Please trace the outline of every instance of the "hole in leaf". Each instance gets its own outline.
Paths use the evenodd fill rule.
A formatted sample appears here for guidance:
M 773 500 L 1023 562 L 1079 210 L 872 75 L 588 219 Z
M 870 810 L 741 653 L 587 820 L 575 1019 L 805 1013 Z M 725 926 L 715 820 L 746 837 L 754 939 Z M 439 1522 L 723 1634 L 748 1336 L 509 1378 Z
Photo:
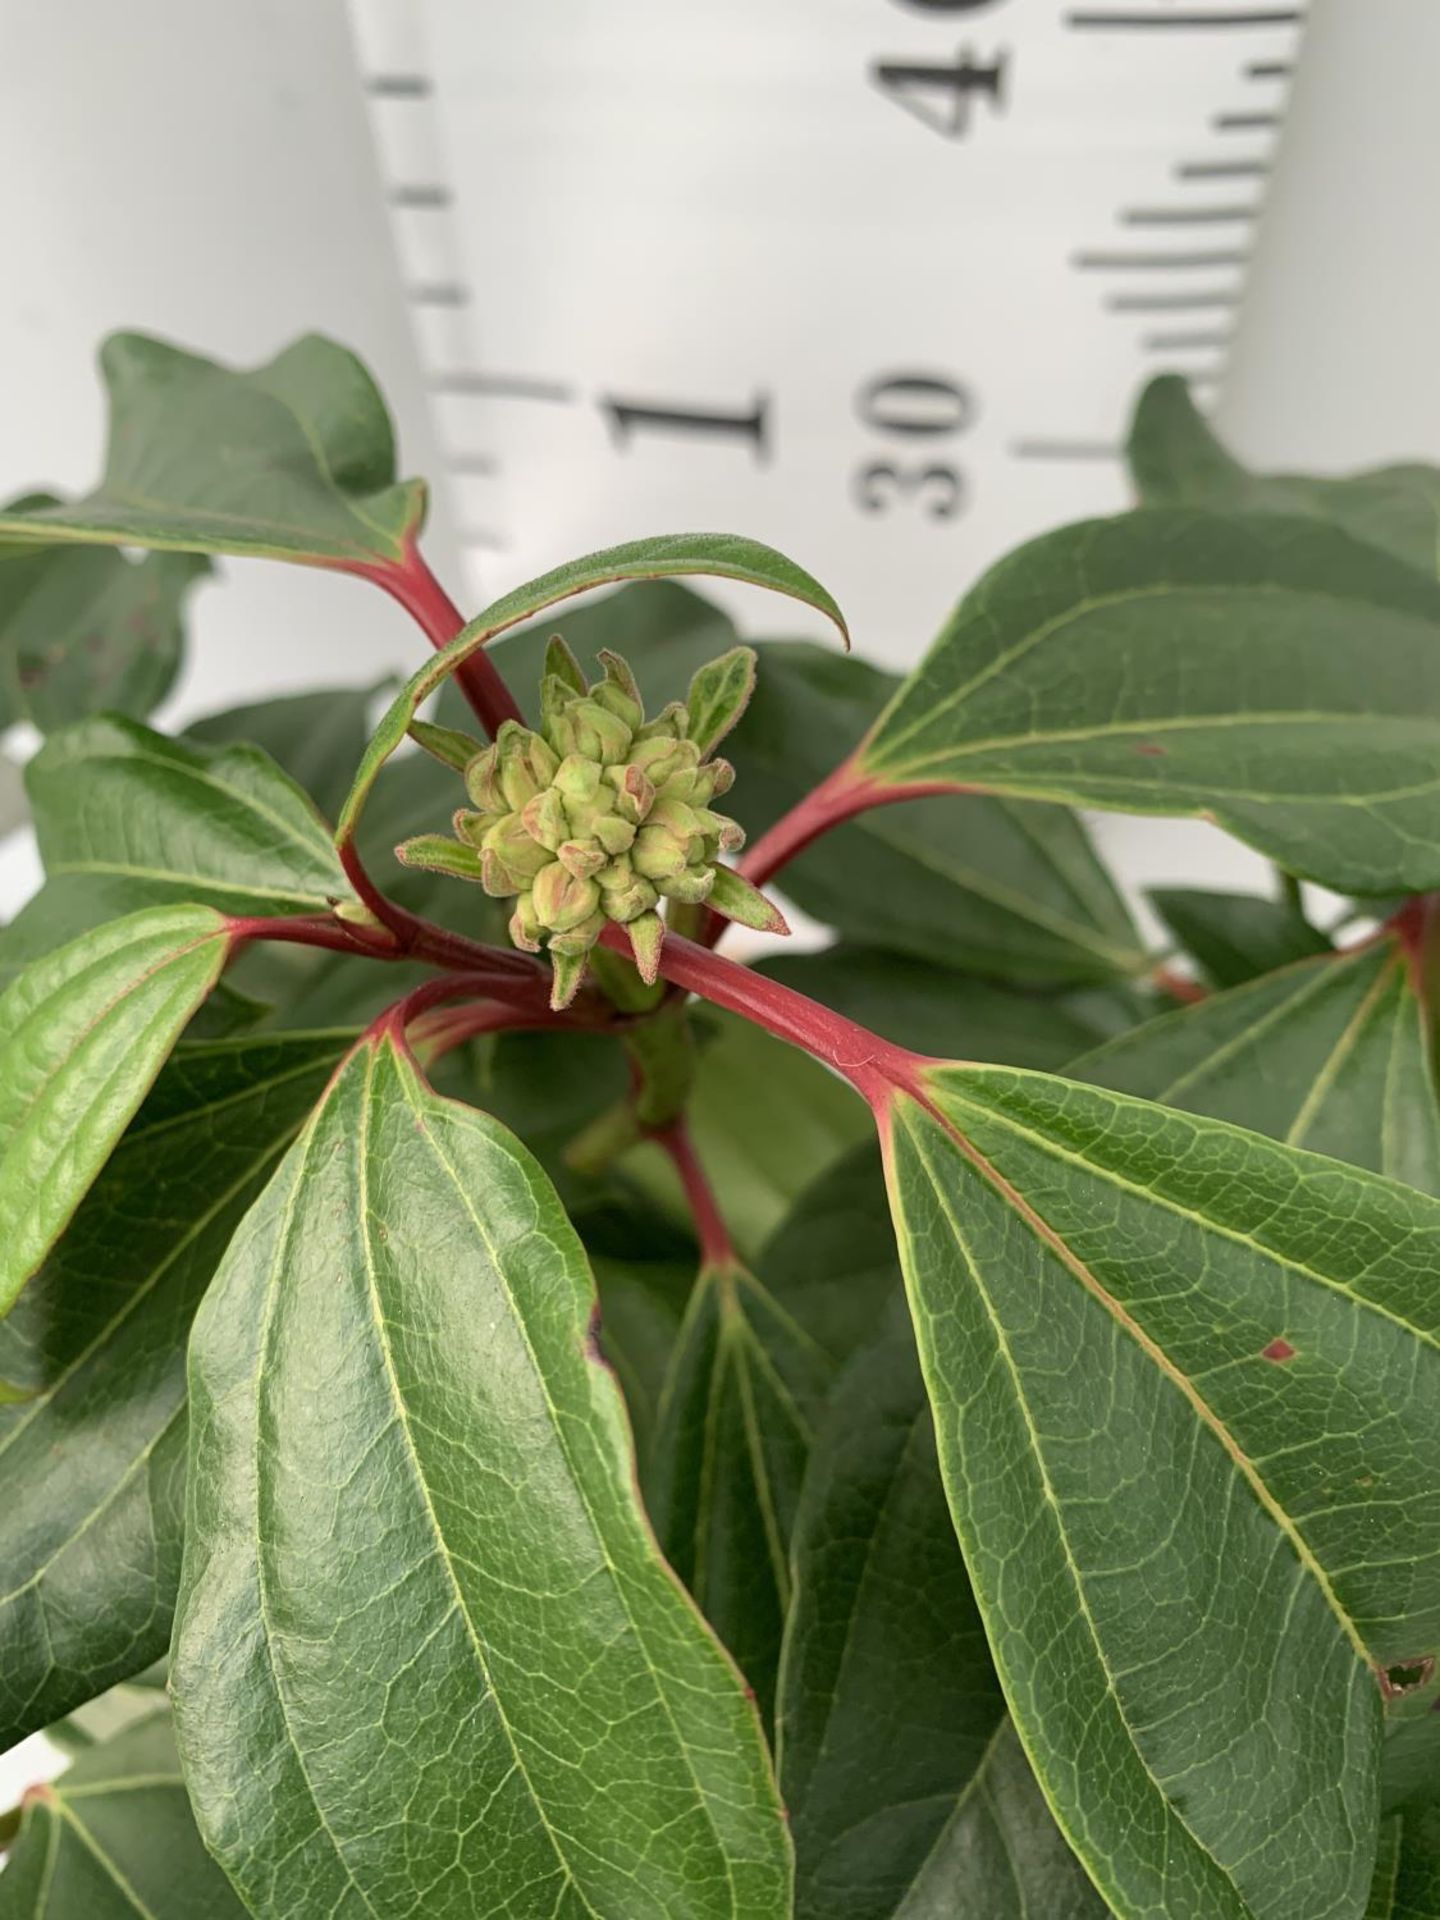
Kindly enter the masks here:
M 1399 1662 L 1379 1671 L 1381 1693 L 1387 1699 L 1395 1699 L 1422 1689 L 1429 1684 L 1434 1675 L 1436 1662 L 1434 1655 L 1426 1655 L 1413 1660 Z
M 1297 1350 L 1294 1346 L 1282 1337 L 1276 1337 L 1262 1351 L 1262 1357 L 1269 1361 L 1276 1363 L 1286 1362 L 1294 1356 Z

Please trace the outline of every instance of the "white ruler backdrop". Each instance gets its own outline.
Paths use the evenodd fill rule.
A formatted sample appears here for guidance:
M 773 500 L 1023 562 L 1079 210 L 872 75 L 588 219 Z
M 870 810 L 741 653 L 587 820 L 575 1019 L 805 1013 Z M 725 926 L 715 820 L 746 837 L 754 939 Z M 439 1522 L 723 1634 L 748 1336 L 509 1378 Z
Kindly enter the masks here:
M 838 592 L 865 652 L 900 663 L 913 658 L 955 597 L 987 563 L 1030 533 L 1125 501 L 1118 447 L 1129 405 L 1147 373 L 1172 366 L 1211 390 L 1219 377 L 1302 20 L 1297 8 L 1190 0 L 787 0 L 553 0 L 522 8 L 475 7 L 471 0 L 355 0 L 354 19 L 400 251 L 477 587 L 497 592 L 575 552 L 653 531 L 693 526 L 746 531 L 790 551 Z

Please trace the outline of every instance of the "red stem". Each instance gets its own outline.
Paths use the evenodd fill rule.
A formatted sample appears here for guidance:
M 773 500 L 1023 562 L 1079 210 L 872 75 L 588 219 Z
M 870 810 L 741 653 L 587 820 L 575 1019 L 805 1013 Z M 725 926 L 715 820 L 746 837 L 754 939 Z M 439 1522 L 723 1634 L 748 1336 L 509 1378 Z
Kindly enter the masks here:
M 464 617 L 438 582 L 413 539 L 406 544 L 404 560 L 398 564 L 355 567 L 353 572 L 388 591 L 413 617 L 437 650 L 443 649 L 465 627 Z M 521 709 L 493 662 L 481 648 L 459 665 L 454 676 L 482 727 L 492 739 L 505 719 L 522 720 Z
M 877 1036 L 856 1023 L 789 988 L 673 933 L 665 934 L 659 968 L 666 980 L 751 1020 L 779 1038 L 808 1051 L 848 1079 L 871 1104 L 882 1103 L 895 1086 L 911 1087 L 926 1059 Z M 620 952 L 628 951 L 623 929 L 611 926 L 600 937 Z
M 651 1136 L 669 1157 L 680 1179 L 692 1216 L 700 1248 L 702 1268 L 732 1267 L 738 1263 L 736 1253 L 713 1190 L 697 1156 L 684 1120 L 680 1119 Z
M 373 933 L 326 915 L 277 917 L 231 916 L 227 925 L 235 946 L 255 941 L 269 941 L 298 944 L 377 959 L 397 959 L 403 956 L 385 935 L 383 929 Z

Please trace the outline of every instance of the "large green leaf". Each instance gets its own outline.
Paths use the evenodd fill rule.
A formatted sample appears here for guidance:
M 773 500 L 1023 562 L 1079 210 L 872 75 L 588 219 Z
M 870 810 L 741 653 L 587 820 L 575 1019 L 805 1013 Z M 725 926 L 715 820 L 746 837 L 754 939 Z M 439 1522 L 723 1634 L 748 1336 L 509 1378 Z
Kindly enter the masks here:
M 182 1545 L 185 1341 L 191 1317 L 232 1233 L 320 1092 L 345 1046 L 344 1036 L 310 1035 L 183 1047 L 166 1067 L 62 1239 L 0 1328 L 0 1377 L 24 1398 L 0 1408 L 0 1566 L 0 1751 L 161 1656 L 168 1644 Z
M 1440 1202 L 1385 1180 L 1223 1125 L 1088 1087 L 1009 1069 L 935 1066 L 894 1099 L 886 1120 L 893 1206 L 951 1509 L 1018 1731 L 1068 1838 L 1118 1915 L 1186 1920 L 1360 1920 L 1375 1858 L 1382 1692 L 1417 1684 L 1440 1647 L 1440 1523 L 1432 1493 L 1440 1439 Z
M 166 737 L 137 722 L 106 716 L 82 722 L 52 737 L 27 766 L 26 777 L 41 855 L 52 879 L 78 875 L 102 883 L 109 898 L 134 885 L 147 901 L 194 901 L 239 914 L 323 912 L 331 902 L 351 896 L 321 817 L 295 783 L 259 748 L 242 744 L 208 747 Z
M 206 559 L 187 555 L 155 555 L 137 563 L 109 547 L 60 548 L 0 545 L 0 730 L 23 719 L 44 732 L 102 709 L 144 717 L 162 700 L 174 682 L 183 652 L 182 608 L 191 585 L 209 570 Z M 58 506 L 51 496 L 28 496 L 9 505 L 8 514 Z
M 907 1316 L 894 1311 L 839 1378 L 832 1392 L 807 1475 L 794 1545 L 795 1597 L 786 1632 L 779 1731 L 780 1772 L 797 1853 L 796 1920 L 947 1920 L 970 1913 L 991 1920 L 1088 1920 L 1107 1911 L 1058 1831 L 1008 1723 L 978 1614 L 951 1526 L 936 1458 L 933 1427 Z
M 191 1344 L 191 1441 L 185 1565 L 172 1675 L 182 1752 L 202 1831 L 259 1920 L 305 1913 L 453 1916 L 505 1911 L 636 1920 L 705 1916 L 776 1920 L 788 1910 L 789 1851 L 757 1721 L 736 1677 L 659 1557 L 638 1506 L 628 1434 L 615 1382 L 588 1346 L 594 1292 L 581 1248 L 540 1168 L 495 1121 L 432 1095 L 389 1038 L 357 1050 L 235 1240 L 198 1316 Z
M 1209 984 L 1223 988 L 1238 985 L 1288 964 L 1331 949 L 1331 942 L 1305 919 L 1303 912 L 1289 901 L 1254 895 L 1187 888 L 1150 889 L 1149 898 L 1178 943 L 1196 962 Z
M 944 966 L 1023 981 L 1100 980 L 1135 972 L 1146 964 L 1142 946 L 1122 900 L 1101 864 L 1080 821 L 1060 808 L 981 796 L 917 800 L 875 809 L 825 835 L 783 871 L 782 889 L 804 909 L 851 940 Z M 848 754 L 901 684 L 898 677 L 805 643 L 774 643 L 762 646 L 756 696 L 727 750 L 740 775 L 727 805 L 753 835 L 797 802 Z
M 964 601 L 860 750 L 854 772 L 893 792 L 953 786 L 1144 813 L 1207 815 L 1293 872 L 1356 894 L 1424 890 L 1440 881 L 1440 584 L 1334 527 L 1303 519 L 1159 508 L 1066 528 L 1031 543 L 993 569 Z
M 645 1486 L 661 1545 L 754 1688 L 767 1721 L 772 1715 L 781 1638 L 791 1598 L 790 1547 L 800 1489 L 817 1419 L 835 1372 L 895 1293 L 894 1244 L 873 1146 L 868 1145 L 810 1185 L 766 1248 L 755 1273 L 738 1266 L 701 1270 L 663 1382 Z
M 753 1687 L 767 1722 L 773 1709 L 780 1638 L 790 1594 L 788 1559 L 791 1530 L 816 1413 L 832 1374 L 830 1357 L 746 1269 L 735 1265 L 701 1268 L 674 1351 L 658 1410 L 647 1499 L 662 1547 Z
M 0 543 L 70 542 L 265 556 L 358 570 L 400 563 L 425 514 L 424 483 L 396 481 L 393 429 L 382 398 L 368 372 L 353 354 L 318 335 L 305 336 L 264 366 L 239 372 L 140 334 L 118 333 L 104 342 L 100 364 L 110 400 L 110 435 L 104 475 L 95 493 L 74 503 L 0 514 Z
M 1255 474 L 1236 460 L 1220 442 L 1193 403 L 1183 378 L 1163 375 L 1150 383 L 1140 400 L 1129 438 L 1130 466 L 1140 494 L 1148 504 L 1199 506 L 1304 515 L 1331 522 L 1358 538 L 1386 550 L 1433 578 L 1440 567 L 1440 469 L 1415 463 L 1399 464 L 1339 478 Z
M 511 591 L 483 611 L 413 676 L 396 698 L 374 734 L 338 823 L 342 839 L 353 836 L 370 791 L 384 764 L 405 739 L 418 710 L 473 653 L 555 605 L 596 588 L 622 582 L 713 576 L 763 587 L 812 607 L 833 622 L 848 647 L 848 630 L 838 605 L 819 582 L 782 554 L 758 542 L 734 535 L 690 532 L 636 541 L 572 561 Z
M 1382 1829 L 1377 1869 L 1365 1920 L 1440 1920 L 1440 1804 L 1409 1808 L 1388 1820 Z
M 262 749 L 310 796 L 325 817 L 332 817 L 343 802 L 368 737 L 368 717 L 379 687 L 337 687 L 282 697 L 216 712 L 188 725 L 186 738 L 208 746 L 250 744 Z
M 244 1920 L 245 1911 L 201 1841 L 189 1809 L 168 1715 L 162 1711 L 82 1756 L 56 1782 L 33 1789 L 26 1797 L 21 1827 L 8 1868 L 0 1876 L 0 1920 Z
M 49 1252 L 137 1109 L 191 1015 L 214 985 L 227 956 L 226 924 L 207 907 L 152 908 L 108 924 L 37 961 L 0 995 L 0 1315 L 9 1309 L 20 1289 Z
M 779 954 L 759 962 L 757 970 L 834 1009 L 897 1044 L 936 1057 L 974 1059 L 1048 1069 L 1059 1068 L 1134 1024 L 1141 1007 L 1126 990 L 1100 988 L 1048 996 L 1014 990 L 889 952 L 842 944 L 819 954 Z
M 1407 955 L 1398 939 L 1387 937 L 1352 953 L 1306 961 L 1152 1021 L 1077 1060 L 1071 1069 L 1078 1078 L 1248 1127 L 1440 1194 L 1440 1117 L 1426 1014 L 1414 989 Z

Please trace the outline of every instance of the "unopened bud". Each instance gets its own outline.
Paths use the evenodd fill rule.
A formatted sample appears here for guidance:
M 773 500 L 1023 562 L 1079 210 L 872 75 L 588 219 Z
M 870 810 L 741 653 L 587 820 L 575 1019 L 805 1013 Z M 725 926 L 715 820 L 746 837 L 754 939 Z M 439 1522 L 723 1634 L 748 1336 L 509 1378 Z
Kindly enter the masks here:
M 689 713 L 684 703 L 672 700 L 655 719 L 641 727 L 636 734 L 637 741 L 645 741 L 656 738 L 683 739 L 687 736 L 689 728 Z
M 525 885 L 549 863 L 551 853 L 528 832 L 521 814 L 510 814 L 494 825 L 486 835 L 483 844 L 484 850 L 495 855 L 512 874 L 518 876 L 520 885 Z M 506 891 L 518 891 L 517 887 Z
M 557 851 L 556 857 L 569 873 L 580 878 L 588 878 L 597 874 L 607 863 L 609 856 L 596 840 L 577 840 L 564 841 Z
M 644 877 L 658 883 L 670 879 L 684 870 L 688 862 L 689 838 L 679 836 L 664 826 L 645 825 L 637 834 L 630 856 L 635 870 Z
M 534 797 L 524 808 L 521 817 L 528 832 L 543 847 L 554 853 L 563 842 L 571 836 L 571 827 L 561 794 L 552 787 Z
M 506 804 L 511 810 L 518 810 L 549 787 L 559 764 L 558 756 L 544 739 L 514 721 L 504 722 L 497 737 L 499 777 Z
M 714 885 L 716 869 L 708 866 L 691 866 L 672 876 L 656 883 L 660 894 L 681 904 L 699 904 L 707 900 Z
M 622 924 L 628 923 L 656 906 L 658 895 L 655 886 L 635 872 L 631 861 L 622 857 L 600 872 L 597 879 L 601 889 L 603 909 L 608 917 Z
M 573 700 L 556 718 L 550 730 L 555 745 L 565 754 L 579 754 L 588 759 L 607 764 L 623 761 L 628 753 L 632 738 L 632 729 L 625 721 L 591 698 Z
M 611 767 L 606 769 L 606 780 L 617 790 L 616 810 L 622 818 L 637 826 L 645 820 L 654 802 L 655 792 L 653 785 L 641 769 L 627 763 L 624 767 Z
M 555 954 L 568 955 L 583 955 L 589 952 L 605 925 L 606 917 L 603 911 L 597 910 L 574 927 L 560 932 L 552 932 L 549 942 L 550 951 Z
M 483 812 L 499 814 L 510 810 L 499 777 L 499 754 L 497 745 L 491 745 L 475 756 L 467 766 L 465 776 L 467 791 L 474 805 Z
M 644 711 L 638 687 L 627 663 L 613 652 L 603 649 L 599 656 L 605 667 L 605 679 L 591 690 L 590 698 L 623 721 L 632 731 L 643 723 Z
M 525 951 L 536 953 L 540 951 L 545 930 L 536 913 L 532 894 L 527 891 L 520 895 L 509 923 L 509 934 L 514 945 Z
M 552 933 L 564 933 L 577 927 L 598 909 L 600 901 L 600 890 L 593 879 L 574 876 L 557 859 L 542 870 L 535 880 L 532 893 L 536 915 Z
M 473 846 L 479 847 L 490 829 L 508 816 L 505 812 L 480 812 L 460 807 L 452 816 L 452 824 L 457 838 Z

